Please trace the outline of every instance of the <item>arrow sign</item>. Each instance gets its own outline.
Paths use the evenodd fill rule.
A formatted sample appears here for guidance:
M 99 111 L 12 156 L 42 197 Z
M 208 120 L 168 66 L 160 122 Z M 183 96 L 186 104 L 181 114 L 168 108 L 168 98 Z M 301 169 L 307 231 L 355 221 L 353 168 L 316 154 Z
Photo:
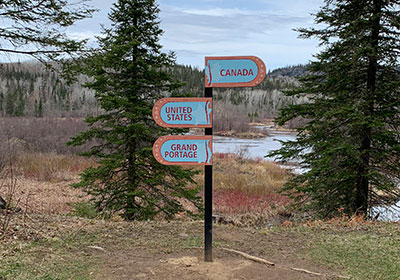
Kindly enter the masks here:
M 257 85 L 264 80 L 266 73 L 266 68 L 264 63 L 260 58 L 253 56 L 234 56 L 232 57 L 205 57 L 205 87 L 252 87 Z
M 153 118 L 157 124 L 163 127 L 196 127 L 201 128 L 212 127 L 212 98 L 164 98 L 157 101 L 153 108 Z
M 187 136 L 176 135 L 172 136 L 163 136 L 157 139 L 153 146 L 153 154 L 157 161 L 165 165 L 212 165 L 212 136 Z

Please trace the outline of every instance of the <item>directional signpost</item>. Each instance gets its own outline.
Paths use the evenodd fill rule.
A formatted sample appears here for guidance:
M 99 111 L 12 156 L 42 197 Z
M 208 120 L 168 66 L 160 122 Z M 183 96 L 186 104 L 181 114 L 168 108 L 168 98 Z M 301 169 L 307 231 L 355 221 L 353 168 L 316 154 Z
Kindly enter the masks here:
M 204 225 L 205 227 L 205 261 L 212 262 L 212 133 L 212 87 L 252 87 L 257 85 L 262 82 L 266 74 L 266 70 L 265 65 L 262 60 L 254 56 L 235 56 L 233 57 L 205 57 L 205 98 L 164 98 L 156 102 L 153 108 L 153 117 L 156 123 L 163 127 L 192 127 L 205 128 L 205 136 L 186 136 L 182 135 L 166 136 L 161 137 L 153 144 L 153 154 L 157 161 L 166 165 L 205 165 L 205 184 L 204 193 L 205 215 Z
M 212 136 L 188 136 L 176 135 L 174 136 L 164 136 L 159 138 L 153 145 L 153 156 L 161 163 L 167 165 L 212 165 Z
M 231 57 L 205 57 L 205 97 L 212 98 L 213 94 L 212 87 L 252 87 L 257 85 L 262 82 L 266 74 L 266 67 L 262 60 L 254 56 L 235 56 Z M 205 166 L 205 189 L 204 193 L 205 207 L 205 261 L 210 262 L 212 261 L 212 166 Z M 212 135 L 212 128 L 205 128 L 205 135 Z

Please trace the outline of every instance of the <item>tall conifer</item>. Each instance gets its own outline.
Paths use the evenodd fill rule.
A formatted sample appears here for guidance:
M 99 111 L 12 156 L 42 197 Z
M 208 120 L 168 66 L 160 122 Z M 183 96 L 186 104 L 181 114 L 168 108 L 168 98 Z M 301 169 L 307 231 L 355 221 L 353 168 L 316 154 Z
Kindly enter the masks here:
M 298 129 L 299 135 L 297 140 L 284 144 L 282 148 L 274 153 L 284 161 L 296 159 L 307 169 L 305 173 L 295 177 L 287 184 L 285 189 L 291 192 L 295 190 L 295 197 L 302 205 L 312 209 L 325 216 L 331 216 L 339 213 L 338 208 L 349 214 L 359 213 L 367 214 L 374 204 L 389 204 L 399 200 L 400 166 L 400 68 L 399 62 L 400 38 L 400 13 L 398 0 L 326 0 L 324 5 L 316 15 L 316 23 L 322 25 L 320 29 L 299 29 L 302 38 L 317 37 L 323 48 L 309 68 L 311 75 L 301 79 L 302 85 L 299 89 L 286 92 L 290 96 L 306 96 L 309 100 L 307 104 L 291 105 L 283 109 L 277 119 L 280 124 L 299 116 L 308 119 L 307 124 Z
M 94 146 L 84 155 L 97 157 L 99 165 L 85 171 L 76 187 L 82 188 L 91 195 L 100 210 L 120 211 L 125 219 L 149 219 L 160 213 L 170 216 L 184 209 L 178 199 L 184 199 L 193 202 L 195 206 L 201 207 L 197 189 L 186 188 L 187 183 L 192 183 L 193 171 L 176 166 L 167 166 L 159 164 L 152 155 L 152 145 L 160 135 L 177 133 L 172 130 L 168 131 L 156 125 L 152 118 L 152 107 L 157 100 L 177 88 L 178 84 L 165 71 L 174 64 L 174 55 L 162 53 L 159 41 L 162 31 L 159 26 L 158 14 L 159 10 L 154 0 L 118 0 L 109 15 L 112 25 L 110 29 L 106 29 L 99 41 L 100 46 L 97 52 L 87 59 L 84 71 L 94 80 L 85 86 L 94 90 L 98 101 L 104 111 L 100 116 L 87 118 L 89 129 L 74 138 L 69 144 L 79 145 L 95 139 Z

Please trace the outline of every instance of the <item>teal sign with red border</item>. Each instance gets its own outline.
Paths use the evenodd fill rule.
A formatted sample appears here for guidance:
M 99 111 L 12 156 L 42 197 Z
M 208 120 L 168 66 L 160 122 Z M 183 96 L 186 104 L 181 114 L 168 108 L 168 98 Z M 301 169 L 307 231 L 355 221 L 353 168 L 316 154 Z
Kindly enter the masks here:
M 205 57 L 205 87 L 254 87 L 264 80 L 266 73 L 266 68 L 264 63 L 260 58 L 253 56 L 234 56 L 230 57 Z

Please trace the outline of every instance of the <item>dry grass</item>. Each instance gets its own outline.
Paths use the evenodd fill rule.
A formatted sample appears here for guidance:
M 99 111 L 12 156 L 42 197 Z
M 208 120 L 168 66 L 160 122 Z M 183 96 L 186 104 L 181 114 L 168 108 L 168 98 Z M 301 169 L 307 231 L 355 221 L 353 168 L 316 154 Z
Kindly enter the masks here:
M 229 154 L 217 154 L 214 159 L 214 211 L 218 213 L 243 215 L 251 213 L 258 216 L 272 216 L 281 211 L 289 202 L 288 198 L 277 193 L 289 176 L 288 171 L 271 162 L 248 160 Z M 78 174 L 87 168 L 96 164 L 94 160 L 82 157 L 70 155 L 63 155 L 52 153 L 32 153 L 22 152 L 16 156 L 14 162 L 18 175 L 18 191 L 16 196 L 21 203 L 19 207 L 29 209 L 30 212 L 41 213 L 68 213 L 71 209 L 71 204 L 81 201 L 85 194 L 79 190 L 74 189 L 69 185 L 79 180 Z M 195 177 L 199 185 L 203 184 L 203 172 Z
M 52 153 L 21 153 L 16 160 L 16 164 L 24 177 L 46 182 L 52 182 L 67 181 L 77 177 L 77 175 L 88 168 L 95 165 L 95 160 L 79 156 L 71 155 L 63 155 Z
M 73 204 L 87 199 L 85 193 L 79 190 L 72 188 L 70 184 L 77 181 L 72 180 L 57 182 L 42 182 L 35 180 L 23 178 L 18 178 L 17 181 L 20 187 L 18 189 L 16 196 L 20 201 L 19 206 L 23 211 L 27 213 L 56 214 L 66 214 L 70 213 Z
M 70 212 L 73 204 L 88 198 L 82 191 L 72 188 L 70 184 L 77 182 L 79 173 L 91 166 L 95 165 L 95 161 L 90 159 L 71 155 L 60 155 L 53 153 L 29 153 L 23 152 L 16 155 L 13 161 L 13 167 L 16 171 L 15 184 L 15 189 L 12 201 L 13 207 L 21 208 L 26 213 L 65 214 Z M 4 171 L 0 178 L 0 194 L 4 197 L 8 197 L 7 188 L 10 184 L 9 175 Z
M 248 194 L 257 195 L 262 195 L 275 194 L 284 184 L 290 175 L 288 171 L 282 168 L 276 163 L 259 160 L 245 160 L 231 154 L 216 154 L 214 162 L 214 185 L 215 190 L 233 190 Z
M 355 215 L 349 216 L 343 213 L 342 215 L 337 217 L 331 218 L 327 220 L 307 220 L 303 225 L 310 228 L 329 229 L 341 230 L 345 229 L 358 230 L 368 230 L 372 227 L 376 227 L 380 223 L 374 220 L 365 219 L 365 215 Z M 339 213 L 340 213 L 342 209 L 338 209 Z

